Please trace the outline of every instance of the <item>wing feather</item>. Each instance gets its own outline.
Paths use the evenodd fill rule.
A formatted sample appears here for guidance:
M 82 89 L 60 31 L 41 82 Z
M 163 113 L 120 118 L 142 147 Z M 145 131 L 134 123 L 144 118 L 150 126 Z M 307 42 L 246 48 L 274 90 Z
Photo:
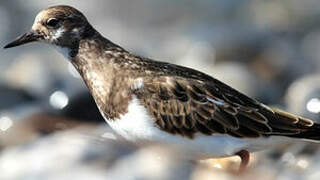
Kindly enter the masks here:
M 204 135 L 221 134 L 227 134 L 238 138 L 247 137 L 253 138 L 255 137 L 275 135 L 279 134 L 286 135 L 297 134 L 312 125 L 312 121 L 292 115 L 283 111 L 271 109 L 255 100 L 248 97 L 226 85 L 218 81 L 204 81 L 182 77 L 172 76 L 159 76 L 161 77 L 145 78 L 143 81 L 144 85 L 143 88 L 135 89 L 133 93 L 137 96 L 140 101 L 147 109 L 155 121 L 156 126 L 170 133 L 192 138 L 197 132 Z

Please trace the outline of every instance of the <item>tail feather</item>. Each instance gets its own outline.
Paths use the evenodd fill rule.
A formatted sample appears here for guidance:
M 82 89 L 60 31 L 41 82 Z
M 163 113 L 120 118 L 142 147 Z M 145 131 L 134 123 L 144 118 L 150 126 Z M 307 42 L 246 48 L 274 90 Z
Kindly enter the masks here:
M 291 135 L 288 136 L 290 137 L 299 138 L 309 140 L 313 140 L 320 141 L 320 124 L 314 123 L 313 126 L 312 126 L 305 130 L 297 134 Z
M 309 140 L 313 140 L 320 141 L 320 124 L 314 123 L 314 122 L 310 120 L 281 110 L 275 108 L 271 110 L 273 110 L 276 117 L 275 123 L 271 123 L 275 126 L 272 128 L 278 129 L 279 133 L 282 129 L 288 129 L 293 131 L 294 132 L 295 130 L 295 133 L 288 134 L 284 134 L 282 135 L 295 138 L 299 138 Z
M 314 125 L 313 121 L 290 113 L 279 109 L 273 108 L 272 110 L 274 111 L 276 118 L 278 122 L 278 123 L 289 124 L 296 126 L 299 128 L 310 127 Z

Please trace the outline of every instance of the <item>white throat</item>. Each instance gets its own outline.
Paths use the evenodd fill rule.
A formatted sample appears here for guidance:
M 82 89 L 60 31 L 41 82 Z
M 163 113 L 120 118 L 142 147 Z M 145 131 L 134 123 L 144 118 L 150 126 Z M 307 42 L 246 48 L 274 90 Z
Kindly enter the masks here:
M 71 60 L 71 54 L 70 56 L 71 51 L 72 50 L 66 47 L 62 47 L 57 45 L 54 45 L 55 49 L 57 49 L 58 53 L 59 52 L 69 60 Z M 61 27 L 62 28 L 60 28 L 53 34 L 51 44 L 55 44 L 52 42 L 58 41 L 58 39 L 60 39 L 65 32 L 65 29 Z
M 73 59 L 71 57 L 71 49 L 66 47 L 62 47 L 55 45 L 54 44 L 55 49 L 62 54 L 63 54 L 63 56 L 69 60 Z

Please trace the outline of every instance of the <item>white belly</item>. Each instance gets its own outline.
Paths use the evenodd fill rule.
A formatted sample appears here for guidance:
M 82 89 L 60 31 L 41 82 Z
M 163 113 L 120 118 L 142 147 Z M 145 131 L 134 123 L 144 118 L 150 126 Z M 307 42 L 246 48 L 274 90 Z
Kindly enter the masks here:
M 130 141 L 138 142 L 140 140 L 146 140 L 159 142 L 163 143 L 167 143 L 179 146 L 188 151 L 194 153 L 194 155 L 206 158 L 207 157 L 217 157 L 232 156 L 237 152 L 244 149 L 251 152 L 261 150 L 272 145 L 278 144 L 282 142 L 287 142 L 289 138 L 282 137 L 260 138 L 237 138 L 226 135 L 217 135 L 207 136 L 199 134 L 192 139 L 185 137 L 170 134 L 161 130 L 154 125 L 154 121 L 148 114 L 146 109 L 141 105 L 139 103 L 138 99 L 134 97 L 129 106 L 127 114 L 121 116 L 120 119 L 114 120 L 106 120 L 113 130 L 126 139 Z

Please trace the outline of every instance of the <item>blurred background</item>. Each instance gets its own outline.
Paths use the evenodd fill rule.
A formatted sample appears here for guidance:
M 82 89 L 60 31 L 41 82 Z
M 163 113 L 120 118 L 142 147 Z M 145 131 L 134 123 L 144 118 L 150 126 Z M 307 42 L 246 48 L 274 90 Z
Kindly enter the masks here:
M 155 59 L 174 63 L 194 68 L 207 73 L 243 92 L 265 103 L 306 117 L 320 123 L 320 1 L 316 0 L 196 0 L 108 0 L 102 1 L 70 0 L 66 1 L 58 0 L 45 1 L 39 0 L 0 0 L 0 45 L 3 46 L 30 28 L 37 13 L 48 6 L 61 4 L 72 5 L 84 13 L 93 26 L 107 38 L 134 53 Z M 232 172 L 239 166 L 239 158 L 214 159 L 193 163 L 178 157 L 176 150 L 156 145 L 135 145 L 123 141 L 112 132 L 104 122 L 84 84 L 72 65 L 61 55 L 47 45 L 34 43 L 16 48 L 0 51 L 0 180 L 23 179 L 118 179 L 220 179 L 227 180 L 236 178 L 241 179 L 291 180 L 299 179 L 320 180 L 320 146 L 311 143 L 286 144 L 271 150 L 255 153 L 247 171 L 239 176 Z

